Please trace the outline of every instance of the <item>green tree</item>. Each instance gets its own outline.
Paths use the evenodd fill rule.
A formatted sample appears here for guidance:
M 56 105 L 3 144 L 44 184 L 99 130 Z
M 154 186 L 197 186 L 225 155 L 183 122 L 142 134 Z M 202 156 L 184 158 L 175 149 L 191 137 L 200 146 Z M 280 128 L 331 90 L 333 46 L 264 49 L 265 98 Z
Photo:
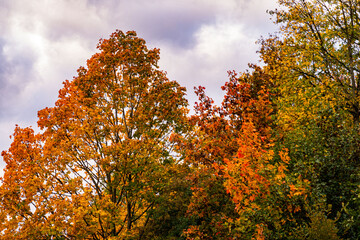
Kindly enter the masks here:
M 317 200 L 325 196 L 327 204 L 332 206 L 329 217 L 334 220 L 341 213 L 337 223 L 340 236 L 356 240 L 359 235 L 359 218 L 358 197 L 360 182 L 359 174 L 360 167 L 359 160 L 360 156 L 359 147 L 359 49 L 359 2 L 352 0 L 279 0 L 281 10 L 271 11 L 275 21 L 280 27 L 279 33 L 261 41 L 262 47 L 260 52 L 279 95 L 276 101 L 278 107 L 276 121 L 281 129 L 281 144 L 288 148 L 291 160 L 290 170 L 301 174 L 312 181 L 312 203 L 315 207 Z
M 282 56 L 282 64 L 288 68 L 294 78 L 292 78 L 293 83 L 288 84 L 299 87 L 309 85 L 317 88 L 322 87 L 326 94 L 336 97 L 337 105 L 349 112 L 353 117 L 353 122 L 359 122 L 360 112 L 359 106 L 360 82 L 359 74 L 360 69 L 358 60 L 360 56 L 359 34 L 360 26 L 360 3 L 356 0 L 279 0 L 279 4 L 286 10 L 269 11 L 275 18 L 275 23 L 280 25 L 280 33 L 279 38 L 282 42 L 276 47 L 281 47 Z

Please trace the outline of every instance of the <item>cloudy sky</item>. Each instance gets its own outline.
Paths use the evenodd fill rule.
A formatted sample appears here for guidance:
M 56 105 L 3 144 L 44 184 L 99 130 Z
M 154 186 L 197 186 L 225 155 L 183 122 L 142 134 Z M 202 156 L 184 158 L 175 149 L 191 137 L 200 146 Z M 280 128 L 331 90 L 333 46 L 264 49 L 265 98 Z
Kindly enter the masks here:
M 0 28 L 2 32 L 0 39 L 0 151 L 8 148 L 10 144 L 9 136 L 17 123 L 22 127 L 31 126 L 36 127 L 37 111 L 45 107 L 53 106 L 65 78 L 71 80 L 79 66 L 85 65 L 87 59 L 96 52 L 96 46 L 100 38 L 106 38 L 117 29 L 125 31 L 136 30 L 138 35 L 146 40 L 148 46 L 160 48 L 160 68 L 168 73 L 169 78 L 177 81 L 188 89 L 188 100 L 192 105 L 196 99 L 193 93 L 193 87 L 200 85 L 205 86 L 209 95 L 213 97 L 216 102 L 220 102 L 222 94 L 220 87 L 227 79 L 227 70 L 245 71 L 248 63 L 258 63 L 256 40 L 276 30 L 265 10 L 276 8 L 276 0 L 75 0 L 37 0 L 33 1 L 15 0 L 0 0 Z M 4 165 L 0 157 L 0 174 Z

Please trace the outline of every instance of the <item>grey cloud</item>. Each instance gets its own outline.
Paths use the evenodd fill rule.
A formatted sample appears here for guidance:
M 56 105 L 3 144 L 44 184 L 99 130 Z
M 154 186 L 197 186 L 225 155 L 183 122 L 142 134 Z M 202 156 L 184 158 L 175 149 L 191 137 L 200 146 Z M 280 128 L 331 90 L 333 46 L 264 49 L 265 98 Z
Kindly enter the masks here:
M 35 61 L 36 57 L 33 53 L 29 52 L 24 52 L 19 56 L 9 59 L 9 55 L 5 53 L 4 48 L 6 43 L 4 40 L 0 40 L 0 103 L 0 120 L 10 117 L 15 114 L 14 112 L 17 107 L 23 103 L 17 101 L 22 89 L 26 87 L 33 79 L 34 77 L 32 72 L 33 64 Z
M 165 42 L 173 44 L 175 47 L 188 48 L 192 47 L 194 42 L 194 33 L 204 24 L 213 22 L 215 17 L 216 9 L 212 9 L 205 4 L 192 4 L 193 1 L 171 1 L 159 0 L 157 1 L 106 1 L 106 5 L 99 1 L 93 1 L 92 4 L 96 5 L 98 9 L 106 9 L 104 10 L 98 10 L 102 17 L 107 18 L 110 25 L 122 30 L 134 30 L 138 32 L 141 37 L 145 38 L 145 40 L 149 39 L 153 42 Z
M 169 42 L 178 47 L 188 48 L 192 46 L 194 40 L 193 35 L 198 30 L 201 25 L 214 21 L 215 8 L 205 12 L 201 5 L 192 6 L 194 4 L 179 4 L 175 1 L 89 1 L 81 0 L 79 1 L 60 1 L 56 4 L 51 5 L 47 2 L 40 1 L 36 4 L 28 4 L 13 15 L 17 22 L 31 31 L 38 31 L 48 39 L 54 42 L 77 38 L 82 41 L 89 47 L 100 38 L 105 38 L 116 29 L 120 29 L 124 31 L 131 30 L 137 31 L 145 40 L 149 39 L 153 42 Z M 14 4 L 13 8 L 20 5 Z
M 43 107 L 53 105 L 62 81 L 75 75 L 79 65 L 84 65 L 94 51 L 99 38 L 106 38 L 116 29 L 137 31 L 139 36 L 145 39 L 150 47 L 158 47 L 161 51 L 161 68 L 169 72 L 169 78 L 176 80 L 187 87 L 190 102 L 194 102 L 193 85 L 205 85 L 210 95 L 220 102 L 222 94 L 220 87 L 227 79 L 227 70 L 243 71 L 247 63 L 256 61 L 256 55 L 251 53 L 255 47 L 249 45 L 262 35 L 272 31 L 272 25 L 265 13 L 264 5 L 271 5 L 276 0 L 181 0 L 132 0 L 67 0 L 47 1 L 43 0 L 31 1 L 14 0 L 8 1 L 0 0 L 0 13 L 2 17 L 0 21 L 3 37 L 0 43 L 0 126 L 12 126 L 16 123 L 25 123 L 36 127 L 36 112 Z M 234 25 L 234 36 L 240 31 L 245 35 L 227 43 L 219 30 L 218 35 L 204 34 L 204 29 L 208 28 L 216 34 L 222 25 L 221 21 Z M 4 136 L 0 136 L 0 151 L 8 145 L 8 140 L 1 140 L 13 132 L 0 128 L 0 132 L 9 132 Z M 203 52 L 217 50 L 210 58 Z M 231 36 L 231 32 L 224 32 Z M 219 37 L 219 41 L 212 39 Z M 216 46 L 219 42 L 223 46 Z M 258 11 L 261 6 L 262 12 Z
M 158 41 L 167 42 L 171 43 L 177 47 L 190 48 L 194 46 L 194 34 L 200 27 L 203 23 L 211 21 L 205 17 L 203 19 L 199 19 L 195 21 L 189 17 L 187 17 L 186 13 L 175 13 L 173 14 L 169 14 L 157 16 L 152 19 L 151 18 L 152 22 L 146 21 L 146 19 L 143 20 L 144 23 L 140 29 L 145 38 L 149 38 L 154 41 Z

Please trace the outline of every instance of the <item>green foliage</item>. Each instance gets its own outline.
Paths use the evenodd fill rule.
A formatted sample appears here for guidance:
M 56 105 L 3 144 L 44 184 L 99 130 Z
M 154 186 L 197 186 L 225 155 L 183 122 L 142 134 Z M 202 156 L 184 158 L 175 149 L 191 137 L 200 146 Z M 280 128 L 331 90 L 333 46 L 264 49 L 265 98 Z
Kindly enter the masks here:
M 331 206 L 326 206 L 324 201 L 320 200 L 316 205 L 312 205 L 311 207 L 307 206 L 308 210 L 309 223 L 304 226 L 297 229 L 296 232 L 297 239 L 306 240 L 306 239 L 323 240 L 338 240 L 341 238 L 337 235 L 338 231 L 336 226 L 336 222 L 339 218 L 339 214 L 335 220 L 330 219 L 328 216 L 331 210 Z
M 260 52 L 279 95 L 275 102 L 278 109 L 276 117 L 276 122 L 281 129 L 278 133 L 280 137 L 279 145 L 289 149 L 289 155 L 291 159 L 289 167 L 290 172 L 301 175 L 305 178 L 310 180 L 312 190 L 309 199 L 310 206 L 317 204 L 318 199 L 325 197 L 327 204 L 332 205 L 328 218 L 334 220 L 340 214 L 336 224 L 341 237 L 355 239 L 359 236 L 358 221 L 359 211 L 357 194 L 360 183 L 359 175 L 360 165 L 358 160 L 360 156 L 359 147 L 359 73 L 358 64 L 359 52 L 356 38 L 360 24 L 358 16 L 359 10 L 359 1 L 295 0 L 279 0 L 283 10 L 272 11 L 276 23 L 280 25 L 281 29 L 278 35 L 261 41 L 262 47 Z

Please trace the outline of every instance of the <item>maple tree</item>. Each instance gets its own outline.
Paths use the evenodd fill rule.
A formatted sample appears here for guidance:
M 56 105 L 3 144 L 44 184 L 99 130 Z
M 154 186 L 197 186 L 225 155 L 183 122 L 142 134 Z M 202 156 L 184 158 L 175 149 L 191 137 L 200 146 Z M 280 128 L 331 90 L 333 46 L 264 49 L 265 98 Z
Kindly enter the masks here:
M 1 223 L 3 238 L 34 238 L 30 230 L 38 231 L 37 236 L 44 239 L 53 236 L 62 238 L 123 239 L 133 236 L 141 237 L 144 233 L 144 229 L 150 217 L 149 213 L 162 197 L 171 176 L 168 172 L 177 162 L 178 158 L 169 139 L 172 133 L 182 134 L 186 124 L 187 102 L 184 98 L 184 89 L 175 82 L 167 79 L 164 72 L 158 70 L 159 49 L 148 50 L 143 39 L 137 37 L 135 32 L 126 32 L 116 31 L 108 39 L 100 40 L 98 47 L 100 52 L 93 55 L 87 62 L 87 67 L 79 67 L 78 76 L 71 81 L 65 81 L 64 86 L 59 92 L 59 98 L 53 108 L 46 108 L 40 111 L 38 125 L 43 131 L 41 135 L 32 136 L 30 129 L 21 130 L 17 129 L 14 135 L 15 140 L 8 152 L 2 152 L 7 165 L 0 191 L 1 201 L 1 214 L 5 220 Z
M 236 206 L 236 210 L 239 214 L 238 218 L 233 220 L 238 230 L 239 237 L 243 239 L 250 239 L 255 235 L 257 239 L 264 239 L 269 233 L 265 232 L 267 228 L 272 228 L 270 237 L 277 238 L 281 238 L 276 232 L 280 230 L 282 234 L 286 233 L 289 238 L 289 233 L 285 229 L 285 222 L 292 218 L 290 214 L 296 214 L 301 208 L 292 197 L 300 195 L 304 195 L 305 189 L 300 183 L 297 187 L 291 183 L 291 179 L 287 174 L 287 165 L 290 159 L 284 151 L 279 151 L 280 161 L 275 160 L 274 145 L 272 139 L 273 132 L 271 115 L 272 115 L 274 108 L 270 100 L 268 75 L 261 69 L 258 66 L 252 74 L 247 73 L 239 76 L 233 75 L 231 80 L 233 91 L 236 91 L 238 96 L 236 103 L 229 101 L 237 108 L 242 111 L 241 117 L 242 121 L 240 132 L 236 138 L 238 146 L 237 154 L 228 159 L 224 159 L 224 164 L 218 166 L 224 173 L 225 180 L 224 185 L 226 189 L 231 195 Z M 275 216 L 281 212 L 285 215 L 289 212 L 288 218 Z M 284 196 L 275 196 L 281 192 Z M 280 201 L 283 205 L 277 205 Z
M 182 143 L 185 153 L 185 161 L 192 166 L 193 171 L 189 175 L 192 193 L 192 197 L 188 209 L 188 215 L 194 219 L 194 223 L 185 231 L 187 238 L 191 239 L 199 237 L 202 239 L 224 239 L 233 235 L 233 224 L 230 223 L 229 219 L 237 218 L 238 214 L 235 210 L 235 205 L 226 189 L 224 185 L 225 178 L 219 171 L 218 166 L 224 165 L 224 159 L 230 158 L 236 154 L 238 148 L 237 137 L 239 135 L 242 123 L 242 109 L 237 105 L 241 99 L 241 93 L 237 87 L 237 81 L 235 77 L 231 77 L 229 82 L 222 87 L 226 92 L 221 106 L 214 105 L 214 101 L 205 94 L 205 88 L 200 86 L 194 89 L 199 98 L 199 102 L 195 106 L 196 114 L 190 117 L 190 122 L 194 127 L 192 135 Z M 229 73 L 233 76 L 233 72 Z
M 305 201 L 308 183 L 299 176 L 290 175 L 287 171 L 289 160 L 286 150 L 280 151 L 276 150 L 273 140 L 274 129 L 272 117 L 275 107 L 270 99 L 275 97 L 268 92 L 272 87 L 269 77 L 263 69 L 255 65 L 250 65 L 253 71 L 238 75 L 234 72 L 229 72 L 230 80 L 221 88 L 226 91 L 221 107 L 215 106 L 211 98 L 206 95 L 203 87 L 196 88 L 200 101 L 196 106 L 197 114 L 191 117 L 196 137 L 187 139 L 184 144 L 186 151 L 186 159 L 193 167 L 193 171 L 189 176 L 191 183 L 193 194 L 188 207 L 188 214 L 196 220 L 185 232 L 188 239 L 223 239 L 230 238 L 251 239 L 255 237 L 261 239 L 271 236 L 275 238 L 288 237 L 291 233 L 295 239 L 294 229 L 298 226 L 296 222 L 303 220 L 302 207 Z

